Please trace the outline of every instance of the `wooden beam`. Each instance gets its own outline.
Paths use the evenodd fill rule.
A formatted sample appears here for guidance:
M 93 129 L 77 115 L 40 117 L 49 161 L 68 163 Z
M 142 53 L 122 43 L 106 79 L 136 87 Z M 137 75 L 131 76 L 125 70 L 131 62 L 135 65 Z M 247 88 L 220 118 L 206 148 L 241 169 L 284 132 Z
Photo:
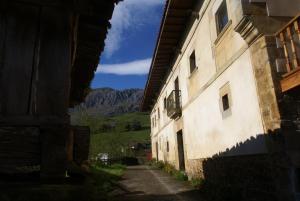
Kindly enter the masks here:
M 300 67 L 296 68 L 295 70 L 288 74 L 284 76 L 285 77 L 281 80 L 281 84 L 282 92 L 285 92 L 294 88 L 300 86 Z

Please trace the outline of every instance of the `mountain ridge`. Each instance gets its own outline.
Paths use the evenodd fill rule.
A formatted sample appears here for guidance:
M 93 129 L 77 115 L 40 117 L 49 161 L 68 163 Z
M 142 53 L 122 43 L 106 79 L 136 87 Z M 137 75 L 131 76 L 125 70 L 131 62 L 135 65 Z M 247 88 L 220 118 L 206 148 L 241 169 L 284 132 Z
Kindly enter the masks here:
M 109 116 L 122 114 L 127 113 L 138 112 L 139 110 L 144 91 L 144 89 L 134 88 L 119 90 L 107 87 L 102 88 L 97 88 L 92 90 L 86 98 L 84 103 L 81 104 L 73 109 L 73 113 L 80 110 L 84 110 L 91 115 L 95 115 L 99 114 L 105 116 Z

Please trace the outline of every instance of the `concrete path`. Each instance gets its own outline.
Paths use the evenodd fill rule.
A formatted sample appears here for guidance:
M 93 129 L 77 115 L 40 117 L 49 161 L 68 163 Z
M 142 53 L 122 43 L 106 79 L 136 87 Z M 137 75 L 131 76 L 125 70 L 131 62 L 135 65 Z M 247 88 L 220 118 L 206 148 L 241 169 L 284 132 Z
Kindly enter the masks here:
M 123 190 L 123 192 L 118 196 L 119 200 L 130 201 L 203 201 L 198 193 L 198 191 L 194 190 L 191 186 L 184 182 L 177 181 L 166 173 L 160 170 L 152 169 L 147 166 L 133 166 L 128 168 L 123 178 L 124 179 L 120 181 L 120 185 Z

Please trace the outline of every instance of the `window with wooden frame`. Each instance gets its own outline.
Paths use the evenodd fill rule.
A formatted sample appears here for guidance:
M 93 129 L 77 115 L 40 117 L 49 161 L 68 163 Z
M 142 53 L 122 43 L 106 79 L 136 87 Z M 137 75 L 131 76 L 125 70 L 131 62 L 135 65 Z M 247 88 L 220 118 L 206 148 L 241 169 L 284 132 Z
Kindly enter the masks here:
M 229 109 L 230 109 L 229 100 L 229 96 L 230 95 L 226 94 L 222 96 L 222 99 L 223 111 L 225 111 Z
M 169 152 L 169 141 L 167 141 L 166 147 L 166 151 Z
M 167 98 L 165 96 L 164 101 L 164 110 L 168 109 L 167 108 Z
M 152 118 L 152 125 L 153 129 L 155 126 L 154 122 L 154 118 Z
M 195 70 L 197 68 L 196 64 L 196 60 L 195 49 L 191 54 L 189 58 L 190 72 L 191 75 Z
M 159 107 L 157 111 L 158 117 L 159 120 L 160 118 L 160 111 Z
M 232 105 L 231 94 L 230 87 L 229 83 L 226 83 L 225 85 L 221 87 L 220 92 L 220 110 L 222 114 L 223 119 L 229 117 L 231 114 Z
M 228 12 L 227 7 L 226 0 L 223 0 L 223 1 L 217 11 L 215 15 L 216 20 L 217 32 L 218 35 L 222 32 L 228 23 L 229 21 Z

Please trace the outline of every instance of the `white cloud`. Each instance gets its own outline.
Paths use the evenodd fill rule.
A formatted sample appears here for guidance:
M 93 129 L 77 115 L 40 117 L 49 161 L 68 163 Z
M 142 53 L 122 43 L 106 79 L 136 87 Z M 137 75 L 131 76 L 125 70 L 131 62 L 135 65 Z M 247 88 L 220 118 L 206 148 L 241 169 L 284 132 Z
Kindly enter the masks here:
M 165 0 L 125 0 L 124 2 L 120 2 L 116 7 L 111 21 L 112 27 L 109 31 L 108 36 L 106 40 L 106 44 L 104 54 L 104 56 L 108 58 L 112 56 L 114 52 L 116 52 L 121 46 L 122 41 L 126 39 L 126 32 L 130 29 L 139 29 L 143 25 L 155 22 L 160 19 L 161 16 L 157 16 L 154 7 L 164 4 Z
M 125 75 L 143 75 L 148 74 L 151 63 L 151 59 L 150 58 L 146 59 L 133 61 L 127 63 L 115 64 L 106 64 L 98 65 L 98 67 L 96 73 L 108 74 Z

